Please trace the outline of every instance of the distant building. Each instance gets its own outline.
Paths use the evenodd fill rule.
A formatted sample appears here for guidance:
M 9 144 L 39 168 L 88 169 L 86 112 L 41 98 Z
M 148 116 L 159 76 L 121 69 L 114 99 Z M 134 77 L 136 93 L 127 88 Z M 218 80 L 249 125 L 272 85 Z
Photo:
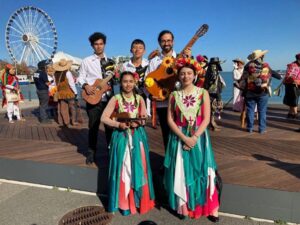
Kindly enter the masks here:
M 130 60 L 130 56 L 115 56 L 111 58 L 117 63 L 115 64 L 120 64 Z

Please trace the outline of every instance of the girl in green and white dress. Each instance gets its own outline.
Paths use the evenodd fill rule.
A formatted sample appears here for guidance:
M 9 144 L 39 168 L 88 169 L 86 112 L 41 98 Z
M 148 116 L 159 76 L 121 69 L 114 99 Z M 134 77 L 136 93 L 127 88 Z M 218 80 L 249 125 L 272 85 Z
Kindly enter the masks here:
M 197 71 L 200 71 L 200 65 L 194 60 L 187 58 L 180 58 L 176 60 L 177 73 L 181 84 L 181 89 L 177 91 L 172 92 L 169 99 L 168 116 L 168 121 L 171 131 L 168 142 L 164 164 L 165 168 L 164 183 L 167 192 L 170 207 L 174 210 L 181 216 L 188 216 L 192 218 L 198 218 L 201 216 L 207 216 L 211 221 L 216 222 L 219 220 L 218 215 L 219 204 L 217 187 L 216 182 L 216 171 L 217 167 L 215 162 L 209 135 L 207 129 L 210 119 L 210 101 L 208 92 L 202 88 L 196 87 L 193 83 L 196 77 Z
M 135 214 L 138 210 L 142 214 L 147 212 L 154 207 L 154 190 L 152 180 L 152 176 L 149 159 L 149 148 L 146 134 L 143 126 L 145 122 L 132 122 L 128 123 L 116 121 L 110 118 L 113 113 L 128 113 L 130 118 L 146 117 L 147 114 L 144 100 L 140 95 L 136 94 L 134 88 L 136 81 L 135 74 L 128 71 L 121 73 L 120 80 L 121 90 L 120 94 L 114 96 L 110 100 L 102 115 L 101 121 L 105 124 L 115 128 L 112 135 L 111 141 L 109 146 L 110 150 L 109 175 L 108 179 L 109 191 L 109 199 L 108 212 L 114 212 L 119 209 L 123 215 Z

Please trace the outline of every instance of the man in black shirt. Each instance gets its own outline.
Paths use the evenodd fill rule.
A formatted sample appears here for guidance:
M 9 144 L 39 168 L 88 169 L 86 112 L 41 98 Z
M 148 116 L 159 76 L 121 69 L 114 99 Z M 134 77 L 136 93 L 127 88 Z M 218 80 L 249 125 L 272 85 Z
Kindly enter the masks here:
M 46 111 L 48 107 L 49 95 L 49 83 L 48 76 L 46 70 L 47 68 L 52 62 L 48 60 L 43 60 L 38 63 L 38 69 L 37 73 L 34 74 L 34 80 L 36 87 L 37 91 L 37 95 L 39 99 L 39 119 L 40 123 L 51 123 L 49 119 Z

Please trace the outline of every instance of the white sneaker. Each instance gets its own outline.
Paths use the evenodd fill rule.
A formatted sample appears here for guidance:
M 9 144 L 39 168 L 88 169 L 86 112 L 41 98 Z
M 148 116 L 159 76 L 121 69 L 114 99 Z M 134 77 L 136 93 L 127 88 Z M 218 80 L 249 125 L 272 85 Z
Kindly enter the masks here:
M 9 119 L 9 123 L 13 124 L 14 122 L 12 119 L 10 121 Z

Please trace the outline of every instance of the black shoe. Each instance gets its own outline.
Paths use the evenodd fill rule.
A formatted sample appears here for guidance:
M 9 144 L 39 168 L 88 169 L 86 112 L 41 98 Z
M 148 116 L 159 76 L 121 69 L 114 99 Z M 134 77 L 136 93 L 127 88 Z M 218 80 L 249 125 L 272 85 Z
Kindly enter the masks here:
M 187 219 L 187 216 L 185 216 L 181 214 L 179 214 L 178 217 L 180 220 L 184 220 Z
M 214 223 L 220 222 L 219 221 L 219 217 L 213 216 L 214 215 L 210 215 L 206 218 L 209 218 L 207 219 Z
M 300 134 L 300 128 L 298 129 L 296 129 L 295 132 L 299 132 Z
M 86 164 L 89 165 L 94 163 L 94 153 L 89 153 L 86 158 Z

